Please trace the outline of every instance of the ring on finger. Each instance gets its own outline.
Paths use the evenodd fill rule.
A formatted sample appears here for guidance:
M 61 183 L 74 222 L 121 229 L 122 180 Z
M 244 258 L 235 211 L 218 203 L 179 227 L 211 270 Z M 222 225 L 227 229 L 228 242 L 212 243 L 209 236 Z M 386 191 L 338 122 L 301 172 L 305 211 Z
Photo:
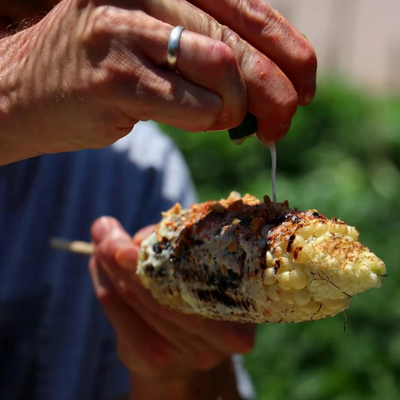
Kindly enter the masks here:
M 176 70 L 179 48 L 180 41 L 181 35 L 184 29 L 182 26 L 177 26 L 172 29 L 172 30 L 169 37 L 167 49 L 167 64 L 170 69 L 174 71 Z

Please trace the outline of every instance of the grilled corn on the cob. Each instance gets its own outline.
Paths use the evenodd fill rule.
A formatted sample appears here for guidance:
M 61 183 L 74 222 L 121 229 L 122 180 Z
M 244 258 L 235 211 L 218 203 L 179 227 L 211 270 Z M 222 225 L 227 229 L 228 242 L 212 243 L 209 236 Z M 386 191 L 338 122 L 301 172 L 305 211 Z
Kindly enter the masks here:
M 348 308 L 351 297 L 373 287 L 379 287 L 386 272 L 384 263 L 358 241 L 358 230 L 337 219 L 328 219 L 313 210 L 302 212 L 288 208 L 287 202 L 275 205 L 266 196 L 261 203 L 257 198 L 247 195 L 242 198 L 236 193 L 231 193 L 229 199 L 193 205 L 190 209 L 182 210 L 178 204 L 163 214 L 163 218 L 149 238 L 142 243 L 137 272 L 143 283 L 160 303 L 179 311 L 215 319 L 248 322 L 297 322 L 315 320 L 336 314 Z

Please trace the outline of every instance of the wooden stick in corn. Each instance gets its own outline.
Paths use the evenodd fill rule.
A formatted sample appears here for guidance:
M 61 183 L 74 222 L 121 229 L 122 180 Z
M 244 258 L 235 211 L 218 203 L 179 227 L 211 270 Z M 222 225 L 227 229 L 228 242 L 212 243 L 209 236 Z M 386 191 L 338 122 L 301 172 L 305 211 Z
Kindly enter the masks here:
M 386 272 L 384 263 L 367 248 L 359 242 L 357 230 L 336 218 L 328 219 L 314 210 L 302 212 L 289 208 L 287 203 L 273 204 L 267 196 L 262 203 L 257 198 L 247 195 L 242 198 L 236 193 L 231 193 L 228 199 L 215 202 L 211 201 L 194 205 L 190 209 L 182 210 L 178 204 L 168 211 L 150 236 L 142 243 L 137 272 L 142 282 L 160 303 L 180 312 L 201 315 L 212 319 L 259 323 L 266 322 L 297 322 L 315 320 L 335 315 L 349 307 L 351 297 L 373 287 L 379 287 Z
M 91 256 L 94 251 L 94 247 L 92 243 L 81 241 L 70 241 L 65 239 L 57 238 L 52 238 L 49 243 L 50 247 L 68 252 L 87 256 Z

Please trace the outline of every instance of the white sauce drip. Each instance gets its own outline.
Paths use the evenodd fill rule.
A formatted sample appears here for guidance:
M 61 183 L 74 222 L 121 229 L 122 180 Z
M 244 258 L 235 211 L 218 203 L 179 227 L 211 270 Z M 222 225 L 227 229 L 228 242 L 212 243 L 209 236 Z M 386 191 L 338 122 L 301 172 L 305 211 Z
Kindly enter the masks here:
M 272 188 L 273 202 L 275 206 L 277 204 L 276 187 L 276 175 L 277 157 L 275 143 L 271 142 L 268 146 L 269 149 L 271 154 L 272 167 L 271 172 Z

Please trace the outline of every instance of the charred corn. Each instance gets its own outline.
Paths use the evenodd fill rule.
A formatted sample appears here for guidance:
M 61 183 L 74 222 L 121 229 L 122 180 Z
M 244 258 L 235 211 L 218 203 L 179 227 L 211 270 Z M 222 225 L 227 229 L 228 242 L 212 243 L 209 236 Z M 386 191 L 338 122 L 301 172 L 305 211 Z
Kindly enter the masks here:
M 215 319 L 245 322 L 297 322 L 315 320 L 335 315 L 349 307 L 351 297 L 373 287 L 379 287 L 386 272 L 384 263 L 367 248 L 359 242 L 357 230 L 338 219 L 329 219 L 314 210 L 302 212 L 289 208 L 287 203 L 273 204 L 267 196 L 262 203 L 255 197 L 247 195 L 242 198 L 236 193 L 232 193 L 227 200 L 197 204 L 183 211 L 178 204 L 165 213 L 152 234 L 142 243 L 137 272 L 142 282 L 160 303 L 178 311 Z

